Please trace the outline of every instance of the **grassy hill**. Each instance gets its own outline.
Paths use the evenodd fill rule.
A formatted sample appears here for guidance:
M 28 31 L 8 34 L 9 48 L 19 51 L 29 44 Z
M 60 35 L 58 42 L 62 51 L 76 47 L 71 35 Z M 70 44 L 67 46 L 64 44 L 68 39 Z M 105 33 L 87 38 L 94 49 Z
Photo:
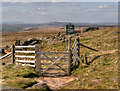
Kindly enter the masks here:
M 99 50 L 99 52 L 92 52 L 89 50 L 85 48 L 81 48 L 80 53 L 81 51 L 81 54 L 89 53 L 88 58 L 89 64 L 84 66 L 81 66 L 72 72 L 72 76 L 75 76 L 76 78 L 77 79 L 63 87 L 62 89 L 96 89 L 118 89 L 118 84 L 119 80 L 118 75 L 118 48 L 118 35 L 114 33 L 118 31 L 118 29 L 116 28 L 104 28 L 99 31 L 88 32 L 83 34 L 81 38 L 81 43 L 82 43 L 91 47 Z M 91 39 L 89 40 L 82 41 L 85 39 Z
M 119 83 L 118 74 L 118 36 L 117 31 L 118 33 L 118 28 L 116 27 L 109 27 L 105 28 L 103 27 L 96 31 L 91 31 L 83 33 L 79 33 L 78 36 L 79 38 L 80 36 L 80 43 L 81 43 L 88 46 L 93 48 L 99 50 L 99 52 L 95 52 L 91 50 L 84 48 L 81 45 L 80 50 L 80 54 L 84 56 L 86 54 L 87 54 L 87 58 L 88 60 L 87 65 L 84 61 L 85 64 L 81 64 L 77 69 L 72 71 L 72 75 L 69 77 L 75 77 L 76 79 L 69 83 L 61 87 L 61 89 L 118 89 L 118 81 Z M 35 79 L 40 79 L 38 78 L 40 77 L 36 76 L 25 78 L 24 76 L 31 73 L 36 74 L 35 72 L 32 68 L 26 67 L 16 68 L 12 67 L 15 65 L 2 66 L 3 68 L 3 84 L 15 87 L 24 88 L 30 84 L 31 83 L 35 83 Z M 54 40 L 56 41 L 50 43 L 45 41 L 49 41 L 49 39 L 45 39 L 47 40 L 43 40 L 43 44 L 39 44 L 41 51 L 64 51 L 64 48 L 66 51 L 68 47 L 67 44 L 69 43 L 65 42 L 67 43 L 58 42 L 58 40 Z M 31 32 L 23 32 L 19 33 L 19 36 L 18 36 L 14 34 L 14 36 L 18 37 L 18 39 L 22 37 L 25 38 L 25 37 L 21 35 L 25 34 L 28 33 L 28 34 L 32 33 L 32 37 L 36 37 L 36 38 L 52 36 L 57 34 L 59 30 L 56 32 L 44 32 L 44 33 L 39 31 L 33 33 Z M 6 34 L 5 38 L 3 38 L 4 44 L 11 42 L 9 40 L 8 42 L 7 34 Z M 4 59 L 3 62 L 10 62 L 10 59 Z M 12 43 L 14 43 L 14 40 L 11 38 L 12 39 L 8 39 L 13 41 Z M 13 34 L 12 34 L 8 36 L 10 37 L 11 36 L 12 38 Z M 72 42 L 73 44 L 74 39 L 73 37 Z M 30 37 L 30 36 L 25 35 L 28 37 L 26 38 Z M 6 39 L 6 41 L 5 42 L 4 39 Z M 26 83 L 24 82 L 25 80 L 26 82 Z M 67 34 L 66 37 L 68 36 Z

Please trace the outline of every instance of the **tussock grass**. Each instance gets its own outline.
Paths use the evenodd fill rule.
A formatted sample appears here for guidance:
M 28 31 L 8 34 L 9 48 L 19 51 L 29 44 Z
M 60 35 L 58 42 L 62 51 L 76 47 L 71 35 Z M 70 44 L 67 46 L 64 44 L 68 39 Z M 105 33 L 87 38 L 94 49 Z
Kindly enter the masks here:
M 38 78 L 39 77 L 34 70 L 34 69 L 27 66 L 16 68 L 13 67 L 16 65 L 12 64 L 8 64 L 10 65 L 3 66 L 3 70 L 2 75 L 3 83 L 1 84 L 14 87 L 22 88 L 26 88 L 31 86 L 35 84 L 36 83 L 37 83 L 34 79 L 34 78 Z

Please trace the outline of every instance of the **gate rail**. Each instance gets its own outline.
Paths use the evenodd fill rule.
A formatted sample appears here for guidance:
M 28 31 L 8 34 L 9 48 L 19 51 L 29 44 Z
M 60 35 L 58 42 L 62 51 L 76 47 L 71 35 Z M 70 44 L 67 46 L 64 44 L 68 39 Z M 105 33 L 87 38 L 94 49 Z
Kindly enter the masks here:
M 62 63 L 62 62 L 61 63 L 57 63 L 58 61 L 63 60 L 65 61 L 65 60 L 68 60 L 68 58 L 63 58 L 65 55 L 68 54 L 68 52 L 41 52 L 40 51 L 36 53 L 39 55 L 39 61 L 37 61 L 36 66 L 37 68 L 36 70 L 37 70 L 37 72 L 39 72 L 40 75 L 44 74 L 44 73 L 46 73 L 47 70 L 49 70 L 49 69 L 62 70 L 65 72 L 68 73 L 67 71 L 68 71 L 68 67 L 66 68 L 61 67 L 61 65 L 68 65 L 68 63 Z M 51 58 L 47 54 L 64 54 L 58 58 Z M 42 60 L 47 60 L 48 62 L 52 62 L 52 63 L 42 63 Z M 55 65 L 60 68 L 51 68 L 53 65 Z M 42 67 L 43 64 L 45 66 L 46 65 L 48 67 L 44 68 Z M 44 59 L 43 57 L 45 57 Z M 54 62 L 53 60 L 55 60 Z M 65 69 L 67 69 L 67 71 Z M 50 65 L 48 66 L 48 65 Z M 49 60 L 49 61 L 48 60 Z
M 32 67 L 35 67 L 36 63 L 36 59 L 37 57 L 36 53 L 37 53 L 39 49 L 38 45 L 32 46 L 16 46 L 12 45 L 12 55 L 13 53 L 12 58 L 13 63 L 21 63 L 22 65 L 23 66 L 27 64 L 28 65 Z M 33 48 L 31 51 L 30 48 Z M 32 54 L 32 56 L 30 55 L 28 54 Z

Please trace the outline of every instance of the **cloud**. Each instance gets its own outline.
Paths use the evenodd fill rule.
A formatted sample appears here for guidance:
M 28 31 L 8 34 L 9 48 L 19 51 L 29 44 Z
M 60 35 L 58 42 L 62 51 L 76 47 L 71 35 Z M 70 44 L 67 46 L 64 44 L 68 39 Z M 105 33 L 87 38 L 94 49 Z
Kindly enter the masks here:
M 96 9 L 86 9 L 83 11 L 88 12 L 94 12 L 98 10 Z
M 0 0 L 3 2 L 119 2 L 119 0 Z
M 106 5 L 102 5 L 98 6 L 98 8 L 103 9 L 110 8 L 114 8 L 116 6 L 112 4 L 113 5 L 109 5 L 105 4 Z
M 30 5 L 34 3 L 32 2 L 6 2 L 4 3 L 11 4 L 16 4 L 19 5 L 17 4 L 24 5 Z
M 80 8 L 74 8 L 76 9 L 72 9 L 75 10 L 84 10 Z
M 72 0 L 52 0 L 52 2 L 70 2 L 74 0 Z
M 44 8 L 37 8 L 37 10 L 44 10 Z
M 72 6 L 80 6 L 80 3 L 72 3 Z
M 21 11 L 21 14 L 24 15 L 29 14 L 30 15 L 34 15 L 35 13 L 36 12 L 25 10 Z
M 99 9 L 86 9 L 76 8 L 72 10 L 76 10 L 84 12 L 94 12 L 98 10 Z
M 41 13 L 39 14 L 41 15 L 46 15 L 48 13 L 43 12 Z

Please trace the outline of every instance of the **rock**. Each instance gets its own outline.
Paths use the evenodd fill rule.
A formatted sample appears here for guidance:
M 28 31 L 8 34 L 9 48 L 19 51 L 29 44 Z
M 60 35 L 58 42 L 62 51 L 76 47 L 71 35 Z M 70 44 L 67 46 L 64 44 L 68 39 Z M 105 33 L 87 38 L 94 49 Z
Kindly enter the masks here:
M 53 36 L 52 39 L 53 41 L 55 38 L 55 36 Z
M 32 41 L 34 42 L 30 43 L 30 45 L 34 45 L 38 43 L 38 41 Z
M 29 42 L 27 41 L 23 41 L 22 45 L 29 45 Z
M 113 34 L 120 34 L 119 30 L 118 32 L 114 32 Z
M 34 42 L 32 41 L 37 41 L 37 39 L 35 38 L 29 38 L 28 41 L 30 43 Z
M 5 65 L 5 63 L 2 63 L 2 65 Z
M 63 37 L 64 41 L 66 38 L 67 37 Z
M 35 84 L 31 87 L 34 88 L 39 89 L 43 89 L 50 90 L 50 88 L 46 85 L 48 84 L 42 82 L 40 83 Z
M 57 39 L 60 35 L 60 31 L 57 36 Z
M 47 37 L 46 37 L 42 39 L 47 39 Z
M 18 68 L 22 66 L 22 64 L 21 63 L 17 63 L 14 67 L 14 68 Z
M 15 46 L 19 46 L 20 44 L 20 40 L 16 40 L 15 45 Z
M 45 38 L 48 39 L 50 39 L 50 37 Z
M 62 38 L 58 39 L 61 40 L 62 40 Z
M 28 40 L 24 41 L 23 41 L 22 45 L 33 45 L 38 43 L 38 40 L 35 38 L 29 38 Z
M 4 49 L 8 49 L 10 47 L 7 45 L 5 45 Z
M 65 33 L 60 36 L 63 37 L 66 35 L 66 34 Z
M 43 40 L 43 38 L 38 39 L 41 40 Z
M 89 28 L 85 28 L 84 27 L 83 32 L 94 31 L 99 29 L 99 27 L 87 27 Z

